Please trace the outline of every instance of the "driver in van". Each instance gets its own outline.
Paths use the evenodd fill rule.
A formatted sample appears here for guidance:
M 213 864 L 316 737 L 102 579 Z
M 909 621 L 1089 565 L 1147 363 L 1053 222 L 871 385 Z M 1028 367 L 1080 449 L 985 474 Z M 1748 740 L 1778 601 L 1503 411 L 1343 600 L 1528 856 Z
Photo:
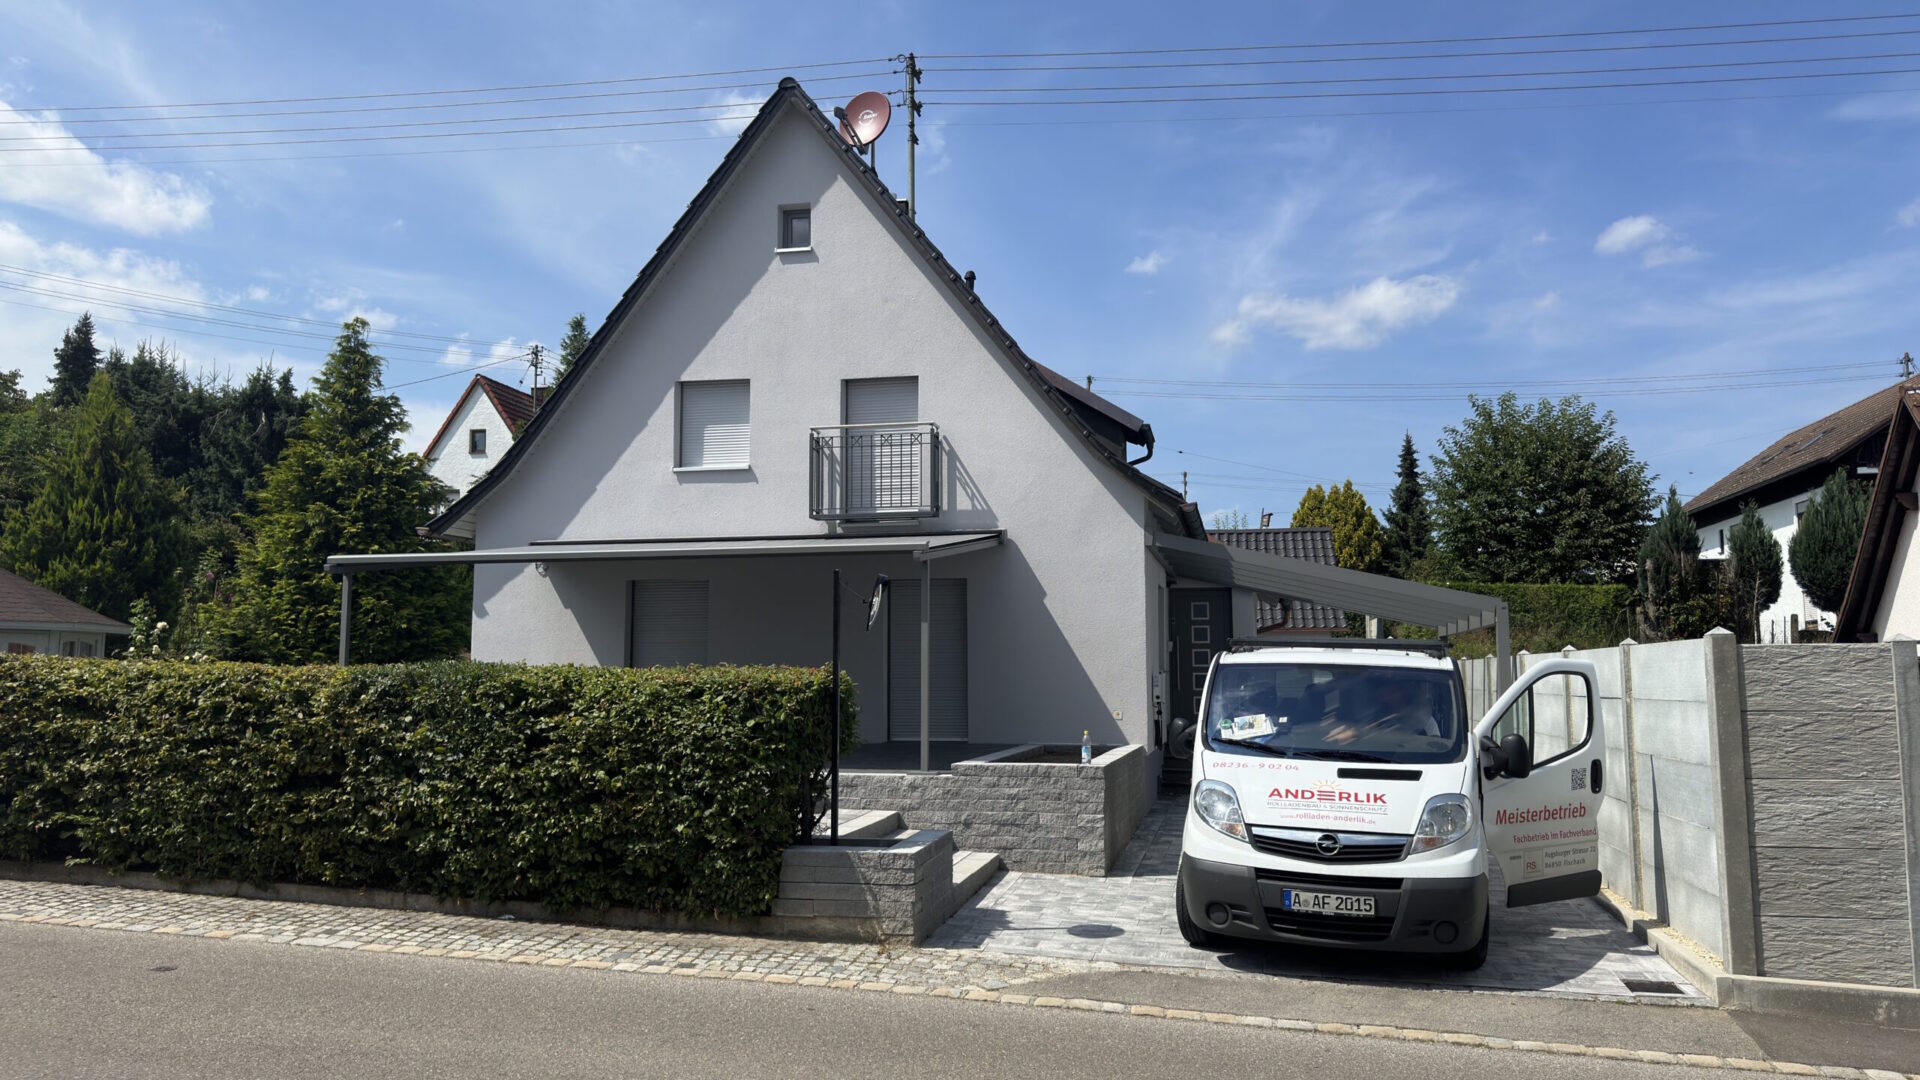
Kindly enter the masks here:
M 1439 726 L 1431 710 L 1419 702 L 1409 685 L 1399 680 L 1387 680 L 1379 685 L 1376 692 L 1382 711 L 1378 717 L 1365 723 L 1342 722 L 1334 724 L 1324 737 L 1328 743 L 1347 744 L 1362 736 L 1379 735 L 1406 735 L 1441 737 Z

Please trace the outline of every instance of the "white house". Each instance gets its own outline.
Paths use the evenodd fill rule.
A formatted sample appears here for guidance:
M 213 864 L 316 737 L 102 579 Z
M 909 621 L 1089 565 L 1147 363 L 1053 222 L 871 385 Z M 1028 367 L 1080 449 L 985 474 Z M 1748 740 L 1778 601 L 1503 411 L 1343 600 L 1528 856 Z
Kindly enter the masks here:
M 9 654 L 37 654 L 94 657 L 106 656 L 108 635 L 124 637 L 131 633 L 131 626 L 95 612 L 8 571 L 0 570 L 0 651 Z
M 1154 451 L 1149 425 L 1031 359 L 976 294 L 974 275 L 954 268 L 797 83 L 789 79 L 769 98 L 611 312 L 567 376 L 493 469 L 427 527 L 429 534 L 471 540 L 468 552 L 332 557 L 349 601 L 353 574 L 440 560 L 475 564 L 471 654 L 475 659 L 603 665 L 828 662 L 834 569 L 844 571 L 843 663 L 862 691 L 861 739 L 991 745 L 1038 743 L 1160 744 L 1170 712 L 1186 716 L 1198 688 L 1170 682 L 1175 624 L 1200 622 L 1205 635 L 1180 634 L 1187 678 L 1232 637 L 1254 634 L 1257 595 L 1303 595 L 1291 574 L 1316 575 L 1301 588 L 1374 587 L 1371 576 L 1208 542 L 1197 507 L 1136 468 Z M 1492 625 L 1494 601 L 1395 582 L 1471 626 Z M 859 606 L 880 574 L 892 583 L 871 631 Z
M 1916 525 L 1920 523 L 1920 390 L 1900 394 L 1889 411 L 1889 428 L 1846 597 L 1836 618 L 1835 641 L 1865 642 L 1920 638 L 1920 544 L 1916 543 Z
M 534 397 L 525 392 L 484 375 L 475 375 L 423 452 L 431 473 L 457 493 L 464 493 L 501 459 L 520 431 L 532 420 L 537 408 Z
M 1876 475 L 1894 410 L 1906 388 L 1920 385 L 1920 376 L 1886 388 L 1784 436 L 1691 499 L 1685 507 L 1697 526 L 1703 559 L 1724 559 L 1727 554 L 1727 535 L 1738 521 L 1744 504 L 1753 501 L 1785 554 L 1815 491 L 1841 468 L 1857 479 L 1870 480 Z M 1784 572 L 1779 599 L 1760 615 L 1759 634 L 1761 643 L 1788 642 L 1794 627 L 1833 630 L 1836 613 L 1819 609 L 1805 596 L 1790 571 Z

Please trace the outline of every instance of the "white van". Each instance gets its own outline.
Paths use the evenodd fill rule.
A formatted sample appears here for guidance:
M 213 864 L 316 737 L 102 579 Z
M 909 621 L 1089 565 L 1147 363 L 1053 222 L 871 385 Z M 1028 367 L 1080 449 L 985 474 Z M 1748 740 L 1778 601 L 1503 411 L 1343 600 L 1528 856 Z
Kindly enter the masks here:
M 1177 879 L 1176 914 L 1183 938 L 1195 946 L 1218 945 L 1223 937 L 1312 945 L 1437 954 L 1463 968 L 1479 967 L 1488 953 L 1488 860 L 1498 859 L 1510 907 L 1595 895 L 1600 887 L 1598 836 L 1605 740 L 1591 663 L 1559 658 L 1537 664 L 1505 692 L 1485 717 L 1469 718 L 1460 673 L 1440 642 L 1333 640 L 1310 644 L 1236 642 L 1213 659 L 1193 739 L 1193 783 Z M 1190 737 L 1184 720 L 1170 734 L 1176 745 Z

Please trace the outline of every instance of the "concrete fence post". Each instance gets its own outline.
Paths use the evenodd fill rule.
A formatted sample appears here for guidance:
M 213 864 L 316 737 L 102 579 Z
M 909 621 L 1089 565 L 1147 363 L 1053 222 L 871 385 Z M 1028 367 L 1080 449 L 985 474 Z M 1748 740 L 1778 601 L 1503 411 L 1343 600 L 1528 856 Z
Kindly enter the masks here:
M 1638 643 L 1627 637 L 1618 646 L 1621 677 L 1621 723 L 1628 797 L 1629 827 L 1629 842 L 1632 871 L 1629 896 L 1636 910 L 1647 911 L 1642 872 L 1643 832 L 1641 821 L 1639 771 L 1636 744 L 1633 698 L 1632 647 Z
M 1727 947 L 1722 963 L 1728 973 L 1738 975 L 1762 974 L 1757 915 L 1757 888 L 1754 868 L 1751 805 L 1740 647 L 1732 632 L 1718 627 L 1703 638 L 1708 709 L 1711 722 L 1710 765 L 1714 779 L 1714 802 L 1723 938 Z
M 1893 641 L 1891 647 L 1894 680 L 1896 723 L 1904 808 L 1907 884 L 1907 901 L 1910 931 L 1912 984 L 1920 988 L 1920 655 L 1912 641 Z

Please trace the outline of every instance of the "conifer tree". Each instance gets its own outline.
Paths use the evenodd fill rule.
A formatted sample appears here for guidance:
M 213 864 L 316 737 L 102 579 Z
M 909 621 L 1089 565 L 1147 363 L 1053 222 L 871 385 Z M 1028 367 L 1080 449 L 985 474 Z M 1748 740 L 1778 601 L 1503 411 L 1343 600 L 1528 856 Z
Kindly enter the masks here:
M 1373 571 L 1378 565 L 1384 551 L 1378 522 L 1363 496 L 1348 479 L 1339 487 L 1312 486 L 1304 495 L 1291 520 L 1292 527 L 1331 527 L 1337 565 L 1353 570 Z
M 1783 564 L 1780 544 L 1761 517 L 1756 503 L 1750 501 L 1743 507 L 1740 521 L 1728 532 L 1728 558 L 1733 588 L 1737 629 L 1741 639 L 1759 643 L 1759 613 L 1777 601 L 1781 590 Z
M 117 401 L 108 375 L 96 373 L 81 405 L 65 452 L 54 459 L 38 494 L 21 509 L 11 514 L 0 532 L 0 561 L 14 572 L 109 617 L 126 620 L 136 600 L 146 599 L 163 618 L 171 618 L 181 591 L 180 569 L 187 550 L 187 532 L 175 488 L 156 474 L 128 409 Z
M 584 313 L 577 313 L 568 320 L 567 330 L 560 343 L 558 365 L 555 378 L 555 385 L 569 374 L 589 343 L 591 337 L 587 331 Z
M 1822 610 L 1836 612 L 1843 602 L 1864 528 L 1869 499 L 1868 488 L 1851 480 L 1844 468 L 1836 471 L 1813 497 L 1791 541 L 1788 556 L 1793 576 L 1807 596 Z
M 1392 492 L 1390 505 L 1385 515 L 1386 528 L 1384 563 L 1388 571 L 1402 578 L 1410 578 L 1416 565 L 1429 555 L 1432 541 L 1432 523 L 1425 493 L 1420 476 L 1418 458 L 1410 433 L 1405 435 L 1400 453 L 1397 482 Z
M 233 657 L 282 662 L 321 662 L 334 657 L 339 616 L 339 583 L 324 570 L 331 554 L 418 552 L 430 547 L 415 534 L 449 494 L 418 455 L 401 452 L 399 435 L 407 429 L 400 399 L 380 392 L 383 361 L 367 343 L 368 322 L 357 317 L 346 324 L 310 395 L 310 410 L 265 477 L 225 610 L 207 615 L 220 652 Z M 352 614 L 353 660 L 363 663 L 455 656 L 468 640 L 470 573 L 456 566 L 369 573 L 356 579 Z
M 87 397 L 91 383 L 101 364 L 101 353 L 95 342 L 95 329 L 89 313 L 84 313 L 63 336 L 61 344 L 55 349 L 55 371 L 50 381 L 50 390 L 54 406 L 62 408 L 77 404 Z

